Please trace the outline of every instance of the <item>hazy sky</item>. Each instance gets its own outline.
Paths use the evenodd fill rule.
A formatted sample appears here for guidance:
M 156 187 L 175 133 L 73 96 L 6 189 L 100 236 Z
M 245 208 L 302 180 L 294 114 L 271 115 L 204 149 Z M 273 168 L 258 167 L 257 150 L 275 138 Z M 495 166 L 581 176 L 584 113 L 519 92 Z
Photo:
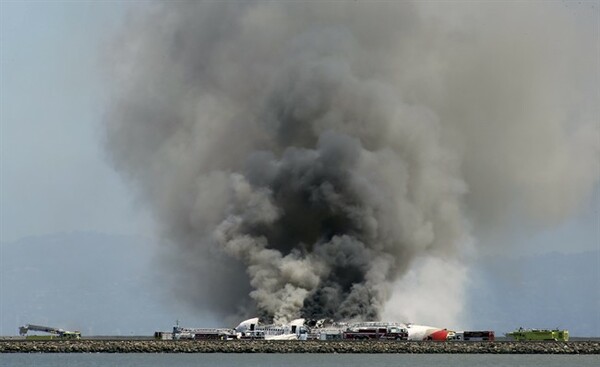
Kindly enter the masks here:
M 126 4 L 121 2 L 101 1 L 80 2 L 40 1 L 12 2 L 2 0 L 2 79 L 1 83 L 2 161 L 2 241 L 10 241 L 26 236 L 74 230 L 92 230 L 110 233 L 139 233 L 140 211 L 134 210 L 132 200 L 122 182 L 107 164 L 100 144 L 102 134 L 100 122 L 103 112 L 103 87 L 100 70 L 100 56 L 104 42 L 123 20 Z
M 77 230 L 91 230 L 108 233 L 149 233 L 151 226 L 146 209 L 137 204 L 121 179 L 107 163 L 101 146 L 103 105 L 106 92 L 101 73 L 101 56 L 106 43 L 126 18 L 127 9 L 135 5 L 131 2 L 107 1 L 3 1 L 1 7 L 2 42 L 1 119 L 1 241 L 12 241 L 25 236 Z M 598 248 L 599 228 L 599 191 L 597 188 L 592 201 L 579 215 L 558 227 L 540 228 L 536 235 L 524 235 L 517 246 L 531 251 L 575 251 Z M 598 0 L 581 4 L 566 3 L 565 10 L 572 12 L 598 32 Z M 528 247 L 528 243 L 545 245 Z M 134 6 L 145 6 L 142 1 Z

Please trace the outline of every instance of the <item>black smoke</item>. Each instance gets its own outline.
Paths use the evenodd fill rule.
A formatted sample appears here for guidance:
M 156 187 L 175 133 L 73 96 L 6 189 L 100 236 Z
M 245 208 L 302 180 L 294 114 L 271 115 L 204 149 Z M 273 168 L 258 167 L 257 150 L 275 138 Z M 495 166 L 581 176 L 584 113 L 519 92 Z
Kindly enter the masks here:
M 411 269 L 415 259 L 434 257 L 456 265 L 473 237 L 471 228 L 509 228 L 513 220 L 522 224 L 539 221 L 553 223 L 570 214 L 586 197 L 599 178 L 587 169 L 598 152 L 597 127 L 587 121 L 566 118 L 579 102 L 567 97 L 585 86 L 586 77 L 552 52 L 577 53 L 583 48 L 572 21 L 553 5 L 538 3 L 519 6 L 441 4 L 342 2 L 165 2 L 137 8 L 113 45 L 109 58 L 112 93 L 106 121 L 108 150 L 117 169 L 132 182 L 152 208 L 165 238 L 171 243 L 165 260 L 180 298 L 223 316 L 256 313 L 280 322 L 298 317 L 370 320 L 380 318 L 396 282 Z M 462 277 L 445 289 L 448 303 L 461 303 Z M 438 269 L 440 278 L 451 279 L 453 273 Z M 410 299 L 405 306 L 420 305 L 419 300 Z M 594 68 L 582 60 L 583 71 Z

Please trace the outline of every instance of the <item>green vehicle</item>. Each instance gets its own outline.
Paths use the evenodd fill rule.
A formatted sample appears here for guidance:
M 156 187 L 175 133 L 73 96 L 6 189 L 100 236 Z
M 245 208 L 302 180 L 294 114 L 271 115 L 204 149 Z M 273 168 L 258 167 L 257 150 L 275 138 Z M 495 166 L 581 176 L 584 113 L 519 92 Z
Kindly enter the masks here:
M 526 329 L 520 328 L 513 332 L 505 334 L 508 337 L 510 337 L 517 341 L 569 341 L 569 332 L 566 330 L 562 330 L 554 329 L 556 330 L 538 329 Z

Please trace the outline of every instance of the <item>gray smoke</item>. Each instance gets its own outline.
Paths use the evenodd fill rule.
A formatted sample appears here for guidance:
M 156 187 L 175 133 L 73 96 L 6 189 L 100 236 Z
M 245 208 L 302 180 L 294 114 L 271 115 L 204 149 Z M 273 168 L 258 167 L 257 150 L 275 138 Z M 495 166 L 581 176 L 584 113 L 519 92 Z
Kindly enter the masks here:
M 142 198 L 150 204 L 170 245 L 167 260 L 181 298 L 222 316 L 256 313 L 283 322 L 300 316 L 367 319 L 379 318 L 396 285 L 419 258 L 438 258 L 457 265 L 476 234 L 536 223 L 554 224 L 573 213 L 597 183 L 598 131 L 596 106 L 584 97 L 599 82 L 588 30 L 556 3 L 502 4 L 379 2 L 166 2 L 135 10 L 110 51 L 112 96 L 106 120 L 107 146 L 116 168 L 135 184 Z M 464 272 L 443 271 L 443 266 L 430 267 L 434 279 Z M 446 279 L 448 292 L 461 295 L 461 283 Z

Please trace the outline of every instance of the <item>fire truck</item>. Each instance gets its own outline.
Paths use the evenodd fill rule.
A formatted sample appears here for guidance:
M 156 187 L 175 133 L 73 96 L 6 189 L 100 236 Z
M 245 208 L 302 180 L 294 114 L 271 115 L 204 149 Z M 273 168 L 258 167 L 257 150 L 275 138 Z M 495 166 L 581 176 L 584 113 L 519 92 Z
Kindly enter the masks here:
M 513 332 L 505 334 L 508 337 L 512 338 L 517 341 L 539 341 L 543 340 L 548 341 L 569 341 L 569 334 L 568 330 L 559 330 L 558 328 L 553 330 L 543 329 L 526 329 L 520 328 Z
M 80 339 L 82 334 L 78 331 L 70 331 L 59 328 L 52 327 L 39 325 L 28 324 L 23 326 L 19 327 L 19 332 L 21 336 L 26 336 L 27 339 L 49 340 L 52 339 Z M 50 335 L 26 335 L 30 331 L 36 331 L 48 333 Z
M 342 334 L 343 339 L 352 339 L 356 340 L 365 339 L 400 340 L 408 340 L 408 332 L 401 324 L 397 323 L 373 322 L 364 322 L 350 325 Z
M 494 331 L 461 331 L 457 332 L 450 338 L 447 340 L 466 341 L 495 341 L 495 335 Z
M 225 328 L 190 328 L 180 327 L 178 321 L 177 324 L 173 327 L 172 338 L 176 340 L 183 339 L 206 340 L 229 340 L 237 337 L 235 332 L 233 329 Z

